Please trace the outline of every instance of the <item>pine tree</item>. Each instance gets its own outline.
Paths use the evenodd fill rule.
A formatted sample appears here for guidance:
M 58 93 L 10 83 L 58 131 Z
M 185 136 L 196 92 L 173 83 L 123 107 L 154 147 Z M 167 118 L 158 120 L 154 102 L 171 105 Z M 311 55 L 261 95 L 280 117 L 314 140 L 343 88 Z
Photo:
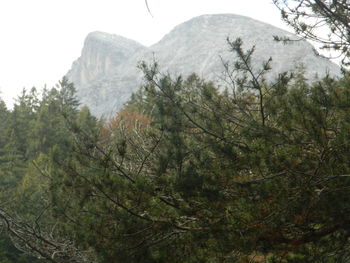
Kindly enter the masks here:
M 346 262 L 347 258 L 349 210 L 348 199 L 350 161 L 349 112 L 350 108 L 349 79 L 335 80 L 328 77 L 313 84 L 306 82 L 302 75 L 281 74 L 274 83 L 267 83 L 263 75 L 270 70 L 269 58 L 260 71 L 254 71 L 250 63 L 253 50 L 243 50 L 240 39 L 228 43 L 241 59 L 234 65 L 237 73 L 232 86 L 222 93 L 214 83 L 204 81 L 194 75 L 186 79 L 179 77 L 175 79 L 159 74 L 156 66 L 142 65 L 145 73 L 146 85 L 126 106 L 113 121 L 113 125 L 103 128 L 112 130 L 102 133 L 97 129 L 85 128 L 83 132 L 75 130 L 76 144 L 68 159 L 57 158 L 52 171 L 56 178 L 63 178 L 62 187 L 55 195 L 64 203 L 71 202 L 69 207 L 60 206 L 68 232 L 74 233 L 77 242 L 87 247 L 92 247 L 104 262 L 243 262 L 258 258 L 270 258 L 271 262 L 316 262 L 320 258 L 334 262 Z
M 282 19 L 295 30 L 297 34 L 303 37 L 317 42 L 321 44 L 323 49 L 336 51 L 338 55 L 342 57 L 342 62 L 344 66 L 349 66 L 350 49 L 350 5 L 348 0 L 293 0 L 289 1 L 281 0 L 273 0 L 274 4 L 281 10 Z

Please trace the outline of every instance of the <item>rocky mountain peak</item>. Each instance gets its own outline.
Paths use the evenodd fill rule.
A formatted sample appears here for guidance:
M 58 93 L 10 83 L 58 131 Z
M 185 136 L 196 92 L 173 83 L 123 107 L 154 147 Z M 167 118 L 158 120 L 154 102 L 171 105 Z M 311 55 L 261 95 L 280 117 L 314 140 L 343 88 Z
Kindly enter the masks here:
M 209 80 L 220 80 L 223 70 L 222 59 L 229 61 L 235 61 L 235 57 L 229 50 L 226 39 L 242 38 L 245 50 L 255 45 L 255 51 L 252 63 L 259 69 L 263 62 L 272 57 L 272 70 L 266 78 L 274 79 L 279 73 L 296 69 L 301 64 L 305 66 L 305 77 L 312 80 L 316 76 L 323 77 L 328 73 L 332 76 L 340 76 L 340 70 L 338 66 L 326 59 L 315 55 L 311 44 L 303 40 L 297 41 L 287 45 L 273 40 L 273 36 L 288 37 L 294 39 L 299 38 L 288 32 L 265 23 L 247 17 L 230 14 L 219 14 L 217 15 L 201 15 L 177 26 L 157 43 L 149 47 L 145 47 L 135 41 L 118 36 L 100 32 L 93 32 L 88 35 L 85 41 L 81 56 L 73 65 L 67 76 L 76 86 L 82 103 L 88 105 L 93 113 L 98 116 L 109 116 L 122 107 L 123 103 L 127 101 L 132 93 L 138 89 L 142 81 L 142 72 L 136 68 L 139 61 L 143 60 L 151 62 L 155 58 L 160 66 L 162 71 L 186 76 L 194 72 Z
M 79 88 L 88 85 L 95 80 L 113 73 L 119 65 L 123 63 L 131 57 L 137 51 L 144 48 L 144 46 L 133 40 L 128 39 L 120 36 L 97 31 L 88 34 L 84 42 L 84 44 L 80 58 L 74 62 L 72 68 L 67 75 L 70 80 Z

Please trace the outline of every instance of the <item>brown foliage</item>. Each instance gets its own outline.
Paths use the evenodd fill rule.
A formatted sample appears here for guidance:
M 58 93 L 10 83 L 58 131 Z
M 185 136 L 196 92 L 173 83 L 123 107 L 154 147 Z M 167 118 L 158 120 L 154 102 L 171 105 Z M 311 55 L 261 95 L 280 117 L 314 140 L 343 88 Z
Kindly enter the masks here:
M 148 116 L 145 115 L 136 111 L 129 110 L 127 109 L 123 109 L 108 121 L 104 128 L 102 129 L 101 134 L 102 139 L 107 139 L 111 137 L 115 131 L 119 129 L 123 129 L 130 132 L 134 130 L 135 129 L 143 129 L 147 127 L 150 123 L 151 121 Z

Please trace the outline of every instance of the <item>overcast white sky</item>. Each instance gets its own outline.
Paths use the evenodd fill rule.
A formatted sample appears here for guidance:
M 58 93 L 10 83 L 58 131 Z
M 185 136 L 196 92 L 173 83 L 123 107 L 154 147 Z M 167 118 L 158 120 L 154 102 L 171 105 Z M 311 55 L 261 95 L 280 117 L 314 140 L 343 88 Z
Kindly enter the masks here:
M 220 13 L 233 13 L 251 17 L 285 29 L 287 28 L 280 19 L 280 15 L 276 7 L 272 4 L 272 0 L 148 0 L 153 17 L 148 13 L 144 0 L 7 0 L 0 0 L 0 95 L 10 107 L 13 98 L 17 96 L 23 87 L 30 88 L 34 86 L 41 88 L 46 84 L 51 87 L 69 70 L 73 61 L 79 57 L 85 37 L 89 32 L 97 30 L 120 35 L 133 39 L 145 45 L 150 45 L 158 41 L 176 25 L 198 15 Z

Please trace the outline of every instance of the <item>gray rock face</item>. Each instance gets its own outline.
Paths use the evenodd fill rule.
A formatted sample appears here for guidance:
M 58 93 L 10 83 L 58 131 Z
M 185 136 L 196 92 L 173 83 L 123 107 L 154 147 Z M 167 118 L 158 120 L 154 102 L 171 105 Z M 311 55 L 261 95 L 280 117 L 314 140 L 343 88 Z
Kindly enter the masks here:
M 267 75 L 267 79 L 273 79 L 279 73 L 292 70 L 302 63 L 305 67 L 307 78 L 312 79 L 317 75 L 321 78 L 328 73 L 333 76 L 340 76 L 340 68 L 328 60 L 314 54 L 312 45 L 305 41 L 299 41 L 287 45 L 273 40 L 273 35 L 284 36 L 294 39 L 298 39 L 295 35 L 275 27 L 246 17 L 229 14 L 221 15 L 205 15 L 194 18 L 176 27 L 159 42 L 148 48 L 137 43 L 119 36 L 98 32 L 90 33 L 85 41 L 81 57 L 74 63 L 67 76 L 77 87 L 79 97 L 83 103 L 89 106 L 93 114 L 97 116 L 109 116 L 119 109 L 129 99 L 131 94 L 139 88 L 142 82 L 142 73 L 137 67 L 138 62 L 142 60 L 152 62 L 154 58 L 159 63 L 161 71 L 175 75 L 180 74 L 186 76 L 194 72 L 206 79 L 220 81 L 224 69 L 221 58 L 228 61 L 235 61 L 234 55 L 230 52 L 226 41 L 227 37 L 233 40 L 239 37 L 244 41 L 244 48 L 256 47 L 252 63 L 257 69 L 261 67 L 262 63 L 272 57 L 272 71 Z
M 101 32 L 92 32 L 86 37 L 81 56 L 75 61 L 74 61 L 71 69 L 67 74 L 68 79 L 74 83 L 77 89 L 78 96 L 82 104 L 90 107 L 93 114 L 99 116 L 113 109 L 113 105 L 109 105 L 114 101 L 108 97 L 113 95 L 113 87 L 115 84 L 108 79 L 113 77 L 118 68 L 133 56 L 137 52 L 146 48 L 135 41 L 119 36 Z
M 134 41 L 118 36 L 96 31 L 89 34 L 86 38 L 81 56 L 78 60 L 74 62 L 72 68 L 68 74 L 67 74 L 76 85 L 81 86 L 89 85 L 93 81 L 103 76 L 113 74 L 118 66 L 125 62 L 128 59 L 138 50 L 144 48 L 142 45 Z

